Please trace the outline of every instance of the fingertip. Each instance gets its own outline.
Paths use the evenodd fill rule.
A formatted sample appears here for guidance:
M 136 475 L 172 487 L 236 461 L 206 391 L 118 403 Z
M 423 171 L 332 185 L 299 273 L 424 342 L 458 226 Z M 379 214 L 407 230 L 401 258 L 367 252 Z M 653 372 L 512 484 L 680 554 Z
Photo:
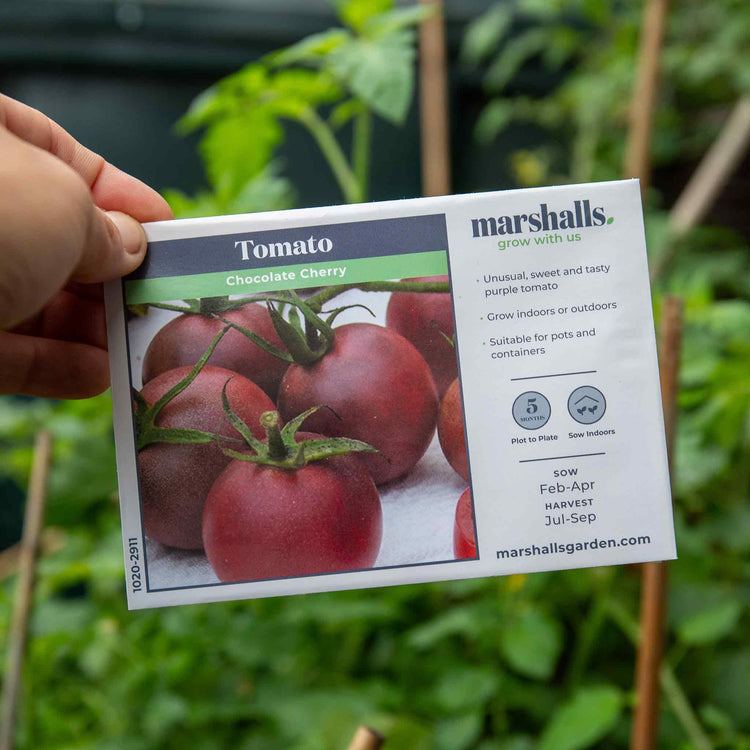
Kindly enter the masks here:
M 119 211 L 106 212 L 92 206 L 93 214 L 88 235 L 83 245 L 81 259 L 69 281 L 85 283 L 95 283 L 108 281 L 126 276 L 135 270 L 143 261 L 147 247 L 147 240 L 142 225 L 132 217 Z
M 115 232 L 119 235 L 119 241 L 124 251 L 127 255 L 133 256 L 134 261 L 141 255 L 141 261 L 146 249 L 147 241 L 145 233 L 140 223 L 128 215 L 118 211 L 106 211 L 105 215 L 108 221 L 114 225 Z

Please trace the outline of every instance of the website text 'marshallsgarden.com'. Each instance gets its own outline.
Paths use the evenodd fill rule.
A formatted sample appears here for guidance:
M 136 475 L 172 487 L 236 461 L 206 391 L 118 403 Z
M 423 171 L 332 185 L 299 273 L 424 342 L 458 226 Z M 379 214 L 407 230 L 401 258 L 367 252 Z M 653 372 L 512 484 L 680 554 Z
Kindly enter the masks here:
M 571 554 L 587 550 L 601 550 L 609 548 L 644 545 L 652 543 L 649 535 L 639 536 L 623 537 L 619 539 L 594 539 L 589 541 L 561 543 L 553 542 L 540 546 L 534 545 L 523 547 L 497 550 L 496 555 L 497 559 L 513 558 L 555 554 Z

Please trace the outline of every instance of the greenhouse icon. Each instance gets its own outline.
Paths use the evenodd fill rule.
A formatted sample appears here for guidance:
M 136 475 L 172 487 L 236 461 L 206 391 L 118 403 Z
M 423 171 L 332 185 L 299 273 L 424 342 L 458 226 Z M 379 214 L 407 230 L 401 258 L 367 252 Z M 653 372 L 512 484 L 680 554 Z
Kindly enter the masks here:
M 599 421 L 603 416 L 606 410 L 606 401 L 603 393 L 593 386 L 586 385 L 577 388 L 569 395 L 567 405 L 570 416 L 577 422 L 583 424 L 592 424 Z

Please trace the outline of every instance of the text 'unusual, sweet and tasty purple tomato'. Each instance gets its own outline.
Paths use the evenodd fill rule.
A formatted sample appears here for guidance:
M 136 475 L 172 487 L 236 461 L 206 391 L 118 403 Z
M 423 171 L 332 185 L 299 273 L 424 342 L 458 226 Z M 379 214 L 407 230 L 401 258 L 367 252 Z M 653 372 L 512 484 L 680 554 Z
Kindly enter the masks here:
M 278 404 L 282 417 L 287 420 L 313 406 L 326 405 L 305 422 L 307 428 L 329 436 L 348 437 L 365 442 L 377 449 L 383 455 L 365 455 L 358 457 L 369 469 L 377 485 L 401 476 L 411 469 L 427 450 L 435 430 L 438 406 L 437 391 L 427 363 L 412 344 L 395 331 L 374 324 L 352 323 L 334 329 L 335 339 L 330 350 L 311 366 L 292 364 L 283 377 L 279 391 Z
M 217 442 L 202 444 L 180 444 L 154 442 L 139 450 L 138 459 L 144 529 L 147 537 L 170 546 L 195 550 L 202 547 L 201 524 L 204 504 L 211 486 L 230 461 Z M 230 438 L 239 437 L 222 409 L 222 390 L 227 381 L 227 397 L 231 407 L 252 429 L 259 439 L 265 433 L 258 423 L 262 413 L 274 408 L 270 399 L 255 383 L 228 370 L 207 365 L 199 372 L 194 381 L 163 408 L 157 419 L 157 427 L 204 431 Z M 140 394 L 150 406 L 189 374 L 192 368 L 187 366 L 167 371 L 146 384 Z M 227 441 L 225 448 L 236 445 Z
M 192 314 L 179 314 L 157 332 L 148 347 L 144 357 L 142 378 L 144 384 L 164 372 L 178 367 L 196 364 L 217 334 L 226 324 L 212 315 Z M 224 336 L 209 359 L 209 365 L 230 369 L 252 381 L 275 400 L 281 378 L 287 367 L 287 363 L 271 355 L 236 329 L 230 329 Z M 222 318 L 248 330 L 279 349 L 285 349 L 272 323 L 267 309 L 260 304 L 250 303 L 236 309 L 220 313 Z
M 450 293 L 394 292 L 389 301 L 386 316 L 386 325 L 399 333 L 412 342 L 428 363 L 436 383 L 438 393 L 441 397 L 458 374 L 457 361 L 455 349 L 450 340 L 454 334 L 453 310 Z M 448 281 L 448 275 L 437 275 L 403 280 L 423 282 Z
M 220 580 L 226 582 L 309 575 L 368 568 L 374 564 L 380 547 L 382 532 L 382 513 L 379 495 L 370 475 L 355 456 L 334 456 L 291 470 L 234 459 L 213 485 L 205 506 L 203 522 L 203 539 L 208 560 Z M 306 434 L 299 437 L 313 439 L 323 436 Z

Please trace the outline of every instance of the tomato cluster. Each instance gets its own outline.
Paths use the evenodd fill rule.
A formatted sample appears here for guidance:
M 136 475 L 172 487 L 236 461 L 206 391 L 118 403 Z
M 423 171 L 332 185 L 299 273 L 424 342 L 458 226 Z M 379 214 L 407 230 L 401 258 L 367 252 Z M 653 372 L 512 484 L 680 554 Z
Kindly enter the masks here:
M 206 300 L 174 318 L 154 335 L 143 361 L 143 388 L 135 402 L 144 529 L 148 537 L 171 547 L 203 549 L 221 581 L 244 581 L 369 568 L 376 562 L 382 535 L 382 510 L 377 486 L 405 476 L 426 452 L 437 430 L 448 462 L 467 481 L 468 475 L 455 352 L 452 344 L 453 318 L 449 293 L 394 291 L 388 306 L 385 325 L 353 323 L 331 327 L 339 308 L 324 322 L 322 314 L 292 292 L 277 294 L 264 304 Z M 470 556 L 465 545 L 455 549 L 457 557 Z M 303 419 L 308 433 L 297 433 Z M 473 532 L 470 498 L 467 508 Z

